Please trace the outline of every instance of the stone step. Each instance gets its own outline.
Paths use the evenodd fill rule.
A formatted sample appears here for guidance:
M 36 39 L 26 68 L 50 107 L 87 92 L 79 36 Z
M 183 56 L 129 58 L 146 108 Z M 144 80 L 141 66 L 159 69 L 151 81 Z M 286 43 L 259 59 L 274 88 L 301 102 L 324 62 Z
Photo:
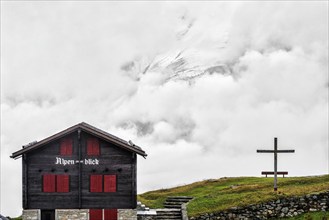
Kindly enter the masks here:
M 166 215 L 167 216 L 180 216 L 181 214 L 181 210 L 179 209 L 161 209 L 161 210 L 160 212 L 157 208 L 156 212 L 158 216 Z
M 192 197 L 187 197 L 179 196 L 177 197 L 167 197 L 166 202 L 171 202 L 182 203 L 186 203 L 190 201 L 190 200 L 194 198 Z
M 165 203 L 164 206 L 174 206 L 178 207 L 173 209 L 180 209 L 183 203 Z
M 182 218 L 180 217 L 164 216 L 157 216 L 156 219 L 161 219 L 166 220 L 164 219 L 177 220 L 182 220 Z
M 166 212 L 170 211 L 171 212 L 179 212 L 182 210 L 180 209 L 163 209 L 159 208 L 161 209 L 156 209 L 157 212 Z
M 182 219 L 181 215 L 170 215 L 165 214 L 161 215 L 156 215 L 156 219 L 180 219 L 181 220 Z
M 164 205 L 174 205 L 179 204 L 180 205 L 184 203 L 185 202 L 175 201 L 166 201 L 165 200 Z
M 183 219 L 182 218 L 180 210 L 178 213 L 177 211 L 173 212 L 169 211 L 165 211 L 159 212 L 157 210 L 157 214 L 156 219 L 162 219 L 179 220 Z
M 181 215 L 181 213 L 163 213 L 161 214 L 157 213 L 157 216 L 165 216 L 180 217 Z
M 165 204 L 164 207 L 167 208 L 171 209 L 174 208 L 180 209 L 181 208 L 181 204 L 173 204 L 169 205 Z
M 180 206 L 184 203 L 180 202 L 166 202 L 168 201 L 164 202 L 164 205 L 178 205 Z
M 171 199 L 189 199 L 189 200 L 193 199 L 193 197 L 185 196 L 169 196 L 166 198 Z
M 181 220 L 182 218 L 181 207 L 183 203 L 186 203 L 193 199 L 192 197 L 182 196 L 170 196 L 172 197 L 167 197 L 166 202 L 165 200 L 164 205 L 165 209 L 157 209 L 157 215 L 156 219 L 157 219 L 166 220 L 164 219 L 171 220 Z
M 166 219 L 175 220 L 179 220 L 183 219 L 180 217 L 166 216 L 156 216 L 156 219 L 161 219 L 165 220 Z
M 166 215 L 167 216 L 180 216 L 181 215 L 180 211 L 179 213 L 168 212 L 162 213 L 158 213 L 157 211 L 157 215 L 160 216 Z
M 183 199 L 166 199 L 165 203 L 166 202 L 171 202 L 182 203 L 186 203 L 190 201 L 191 200 Z

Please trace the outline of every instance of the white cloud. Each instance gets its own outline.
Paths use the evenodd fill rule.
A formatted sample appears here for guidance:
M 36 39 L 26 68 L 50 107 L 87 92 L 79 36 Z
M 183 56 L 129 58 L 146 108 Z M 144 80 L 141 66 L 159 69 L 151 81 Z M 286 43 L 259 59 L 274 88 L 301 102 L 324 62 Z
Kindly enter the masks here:
M 29 142 L 42 139 L 74 124 L 84 121 L 144 147 L 150 157 L 138 160 L 138 192 L 183 184 L 202 179 L 242 175 L 259 175 L 261 170 L 272 170 L 272 155 L 256 155 L 256 149 L 273 147 L 273 136 L 279 137 L 279 147 L 296 149 L 296 154 L 279 156 L 279 168 L 286 170 L 292 175 L 326 174 L 328 166 L 328 2 L 251 2 L 245 3 L 209 2 L 205 3 L 143 2 L 2 2 L 2 58 L 1 111 L 2 117 L 1 132 L 1 212 L 7 215 L 19 215 L 21 199 L 20 162 L 9 159 L 10 154 Z M 167 80 L 178 71 L 182 74 L 201 75 L 193 80 Z M 205 74 L 210 67 L 215 67 Z

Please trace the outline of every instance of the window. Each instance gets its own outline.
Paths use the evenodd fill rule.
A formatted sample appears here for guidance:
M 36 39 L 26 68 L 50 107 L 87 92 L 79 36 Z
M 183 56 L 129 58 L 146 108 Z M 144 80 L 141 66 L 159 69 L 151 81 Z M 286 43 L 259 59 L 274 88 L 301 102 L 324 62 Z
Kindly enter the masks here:
M 116 175 L 90 175 L 90 192 L 116 192 L 117 190 L 117 184 Z
M 117 209 L 103 209 L 105 210 L 99 209 L 90 209 L 89 212 L 89 220 L 103 220 L 101 219 L 108 220 L 117 220 Z M 103 217 L 104 215 L 104 219 Z
M 43 176 L 43 192 L 69 192 L 69 175 L 58 175 L 50 174 L 46 174 L 44 175 Z
M 72 138 L 65 138 L 61 140 L 60 145 L 60 155 L 65 156 L 71 156 L 73 151 L 73 142 Z
M 91 137 L 87 139 L 87 155 L 92 156 L 96 156 L 100 155 L 100 151 L 99 140 L 97 138 Z
M 116 175 L 104 175 L 104 192 L 116 192 Z

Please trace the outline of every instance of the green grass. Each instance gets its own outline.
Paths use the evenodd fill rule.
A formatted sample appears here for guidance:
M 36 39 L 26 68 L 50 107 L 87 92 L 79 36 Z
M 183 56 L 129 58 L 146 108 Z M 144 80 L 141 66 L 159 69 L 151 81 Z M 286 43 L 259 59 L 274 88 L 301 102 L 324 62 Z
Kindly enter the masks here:
M 273 178 L 244 177 L 228 178 L 224 178 L 212 180 L 207 180 L 194 183 L 169 189 L 163 189 L 144 193 L 138 196 L 138 200 L 151 208 L 163 208 L 163 203 L 168 196 L 191 196 L 195 198 L 188 204 L 188 212 L 189 216 L 196 216 L 205 213 L 211 213 L 221 211 L 231 207 L 242 206 L 259 203 L 288 196 L 298 196 L 316 192 L 320 192 L 329 190 L 329 175 L 322 176 L 302 177 L 293 177 L 279 178 L 278 182 L 279 192 L 273 192 Z
M 313 213 L 308 213 L 300 215 L 295 217 L 287 218 L 280 218 L 283 220 L 329 220 L 329 212 L 315 212 Z

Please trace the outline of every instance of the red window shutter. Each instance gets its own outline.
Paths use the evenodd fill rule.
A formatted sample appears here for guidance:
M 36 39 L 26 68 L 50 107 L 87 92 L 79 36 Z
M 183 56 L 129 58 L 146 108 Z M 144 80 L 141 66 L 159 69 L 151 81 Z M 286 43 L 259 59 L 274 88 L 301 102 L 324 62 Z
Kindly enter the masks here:
M 116 175 L 104 175 L 104 192 L 116 192 Z
M 56 176 L 52 174 L 46 174 L 44 175 L 43 176 L 43 192 L 55 192 L 55 178 Z
M 103 191 L 102 176 L 103 175 L 91 175 L 90 178 L 90 192 L 101 192 Z
M 117 209 L 105 209 L 104 212 L 104 220 L 117 220 Z
M 57 192 L 69 192 L 69 175 L 57 175 Z
M 73 149 L 73 140 L 70 138 L 64 138 L 66 139 L 62 139 L 60 143 L 60 154 L 64 156 L 71 155 L 72 155 Z
M 94 155 L 100 155 L 100 149 L 99 140 L 97 139 L 94 140 L 93 149 Z
M 88 138 L 87 141 L 87 155 L 92 156 L 96 156 L 100 155 L 100 153 L 99 140 L 96 138 Z
M 89 212 L 89 220 L 100 220 L 104 219 L 102 217 L 102 209 L 90 209 Z

